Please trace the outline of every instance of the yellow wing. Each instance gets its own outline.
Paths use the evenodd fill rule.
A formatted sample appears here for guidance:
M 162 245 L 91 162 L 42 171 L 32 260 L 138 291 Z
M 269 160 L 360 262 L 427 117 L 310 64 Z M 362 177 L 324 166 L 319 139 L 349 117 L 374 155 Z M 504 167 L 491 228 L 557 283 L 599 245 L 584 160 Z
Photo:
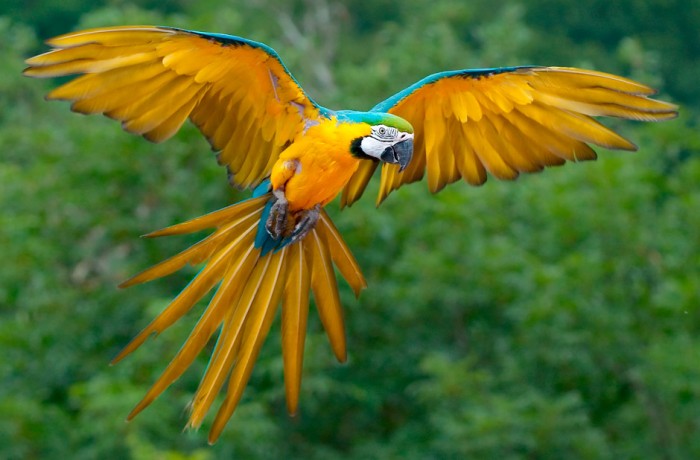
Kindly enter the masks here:
M 596 154 L 588 144 L 623 150 L 637 150 L 635 145 L 596 121 L 591 117 L 606 116 L 646 121 L 659 121 L 677 117 L 677 106 L 648 98 L 655 93 L 651 88 L 624 78 L 599 72 L 570 68 L 529 66 L 494 69 L 451 71 L 429 76 L 374 107 L 372 111 L 387 112 L 403 117 L 413 125 L 415 132 L 414 154 L 412 162 L 402 173 L 393 165 L 383 165 L 377 204 L 381 203 L 391 192 L 404 184 L 420 180 L 427 169 L 429 190 L 434 193 L 440 191 L 444 186 L 461 178 L 474 185 L 486 182 L 487 172 L 499 179 L 513 180 L 521 173 L 539 171 L 547 166 L 560 165 L 568 161 L 595 160 Z M 361 196 L 377 165 L 368 161 L 360 167 L 344 190 L 342 204 L 350 205 Z
M 273 50 L 265 45 L 238 37 L 151 26 L 126 26 L 95 29 L 59 36 L 46 42 L 55 49 L 27 60 L 25 75 L 36 77 L 53 77 L 78 74 L 85 74 L 53 90 L 47 98 L 72 101 L 72 110 L 85 114 L 102 113 L 121 122 L 125 130 L 141 135 L 153 142 L 161 142 L 175 134 L 188 117 L 207 137 L 214 150 L 219 151 L 218 161 L 229 169 L 232 184 L 241 187 L 254 186 L 267 175 L 279 154 L 309 122 L 325 115 L 326 111 L 308 98 Z

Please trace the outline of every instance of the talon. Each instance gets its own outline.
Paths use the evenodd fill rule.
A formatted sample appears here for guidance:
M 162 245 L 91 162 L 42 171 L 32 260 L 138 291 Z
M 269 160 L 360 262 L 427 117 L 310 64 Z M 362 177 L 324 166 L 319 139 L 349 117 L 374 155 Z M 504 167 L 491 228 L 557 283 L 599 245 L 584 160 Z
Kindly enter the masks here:
M 290 213 L 289 208 L 289 203 L 284 194 L 283 188 L 278 190 L 273 190 L 274 201 L 270 209 L 270 213 L 267 219 L 265 228 L 268 233 L 273 239 L 278 240 L 285 238 L 289 238 L 291 243 L 303 239 L 316 225 L 320 218 L 321 208 L 320 204 L 316 205 L 311 209 Z
M 266 223 L 266 231 L 275 239 L 279 239 L 285 235 L 287 229 L 288 215 L 289 214 L 288 207 L 288 201 L 285 196 L 283 190 L 273 190 L 273 194 L 275 197 L 275 201 L 271 207 L 269 216 Z
M 304 212 L 302 218 L 298 222 L 294 228 L 291 239 L 294 242 L 303 239 L 316 225 L 320 217 L 321 205 L 317 203 L 314 207 Z

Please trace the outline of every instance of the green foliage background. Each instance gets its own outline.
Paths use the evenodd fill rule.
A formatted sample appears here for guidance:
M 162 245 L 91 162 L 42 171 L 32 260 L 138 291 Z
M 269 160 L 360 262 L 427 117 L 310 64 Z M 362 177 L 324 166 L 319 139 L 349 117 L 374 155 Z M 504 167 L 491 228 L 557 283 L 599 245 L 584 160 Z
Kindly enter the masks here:
M 697 104 L 700 100 L 700 2 L 696 0 L 618 0 L 421 1 L 355 0 L 348 1 L 120 0 L 0 0 L 0 252 L 0 458 L 64 458 L 203 459 L 226 458 L 475 458 L 700 459 L 700 140 Z M 42 95 L 56 83 L 22 78 L 23 59 L 43 50 L 40 39 L 79 28 L 126 23 L 157 23 L 247 36 L 274 46 L 311 95 L 330 108 L 365 108 L 429 73 L 447 69 L 532 63 L 589 67 L 634 77 L 661 89 L 663 98 L 682 104 L 680 119 L 657 125 L 614 123 L 641 146 L 636 154 L 601 151 L 599 162 L 557 168 L 510 183 L 489 182 L 477 190 L 459 183 L 432 197 L 421 183 L 398 191 L 377 211 L 371 197 L 335 217 L 371 284 L 358 301 L 343 289 L 350 352 L 348 364 L 335 363 L 317 319 L 311 319 L 300 415 L 289 419 L 284 410 L 279 328 L 274 326 L 241 405 L 218 444 L 207 447 L 205 432 L 180 432 L 186 418 L 185 407 L 206 364 L 206 356 L 150 408 L 128 425 L 123 419 L 178 348 L 196 318 L 196 312 L 114 368 L 106 366 L 112 356 L 182 288 L 194 271 L 121 292 L 117 282 L 187 245 L 190 239 L 139 241 L 137 235 L 217 209 L 244 196 L 229 189 L 204 140 L 189 126 L 167 143 L 157 146 L 125 134 L 111 120 L 70 114 L 65 104 L 43 102 Z

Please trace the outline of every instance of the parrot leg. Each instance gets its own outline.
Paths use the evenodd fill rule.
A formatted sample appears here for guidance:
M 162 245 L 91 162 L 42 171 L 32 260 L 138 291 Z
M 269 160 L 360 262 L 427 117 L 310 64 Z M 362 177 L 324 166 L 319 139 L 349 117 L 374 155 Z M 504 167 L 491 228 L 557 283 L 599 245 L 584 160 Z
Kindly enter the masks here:
M 266 228 L 269 234 L 275 239 L 279 239 L 287 234 L 289 211 L 288 206 L 288 201 L 285 196 L 283 188 L 277 190 L 273 190 L 275 201 L 271 207 L 269 216 L 266 223 Z
M 292 242 L 303 239 L 316 225 L 321 215 L 321 204 L 317 204 L 312 208 L 301 212 L 301 217 L 295 226 L 292 236 Z
M 282 189 L 278 190 L 273 190 L 275 201 L 272 205 L 269 216 L 266 223 L 266 230 L 274 239 L 278 239 L 288 237 L 294 242 L 303 239 L 315 226 L 320 218 L 321 210 L 321 205 L 317 204 L 310 209 L 291 213 L 289 211 L 289 204 Z

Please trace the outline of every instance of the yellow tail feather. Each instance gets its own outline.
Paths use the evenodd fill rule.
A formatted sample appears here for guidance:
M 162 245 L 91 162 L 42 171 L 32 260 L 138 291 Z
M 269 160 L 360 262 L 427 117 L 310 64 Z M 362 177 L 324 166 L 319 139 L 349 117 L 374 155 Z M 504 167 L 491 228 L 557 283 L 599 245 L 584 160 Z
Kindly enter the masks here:
M 303 362 L 303 355 L 308 312 L 307 306 L 309 301 L 310 277 L 305 255 L 300 245 L 294 245 L 289 248 L 287 280 L 287 286 L 284 293 L 282 316 L 282 346 L 285 381 L 285 390 L 288 413 L 296 414 L 298 407 L 298 399 L 300 390 Z
M 346 359 L 344 324 L 334 269 L 335 265 L 357 295 L 367 285 L 356 261 L 327 214 L 323 210 L 318 225 L 303 240 L 262 256 L 254 242 L 264 206 L 270 198 L 270 194 L 239 203 L 195 219 L 145 235 L 149 237 L 192 233 L 208 228 L 215 228 L 214 232 L 203 240 L 178 254 L 144 271 L 122 284 L 126 287 L 168 275 L 188 264 L 205 263 L 203 269 L 164 310 L 119 353 L 112 363 L 118 362 L 145 342 L 148 337 L 162 332 L 182 317 L 217 284 L 216 292 L 186 341 L 155 383 L 129 415 L 128 419 L 133 418 L 153 401 L 188 368 L 219 328 L 219 336 L 208 366 L 192 402 L 188 427 L 199 428 L 227 377 L 229 381 L 224 400 L 215 418 L 209 437 L 210 443 L 216 441 L 239 402 L 261 347 L 273 321 L 278 305 L 282 303 L 282 338 L 287 406 L 290 413 L 295 413 L 298 407 L 309 300 L 311 290 L 333 351 L 340 362 Z

